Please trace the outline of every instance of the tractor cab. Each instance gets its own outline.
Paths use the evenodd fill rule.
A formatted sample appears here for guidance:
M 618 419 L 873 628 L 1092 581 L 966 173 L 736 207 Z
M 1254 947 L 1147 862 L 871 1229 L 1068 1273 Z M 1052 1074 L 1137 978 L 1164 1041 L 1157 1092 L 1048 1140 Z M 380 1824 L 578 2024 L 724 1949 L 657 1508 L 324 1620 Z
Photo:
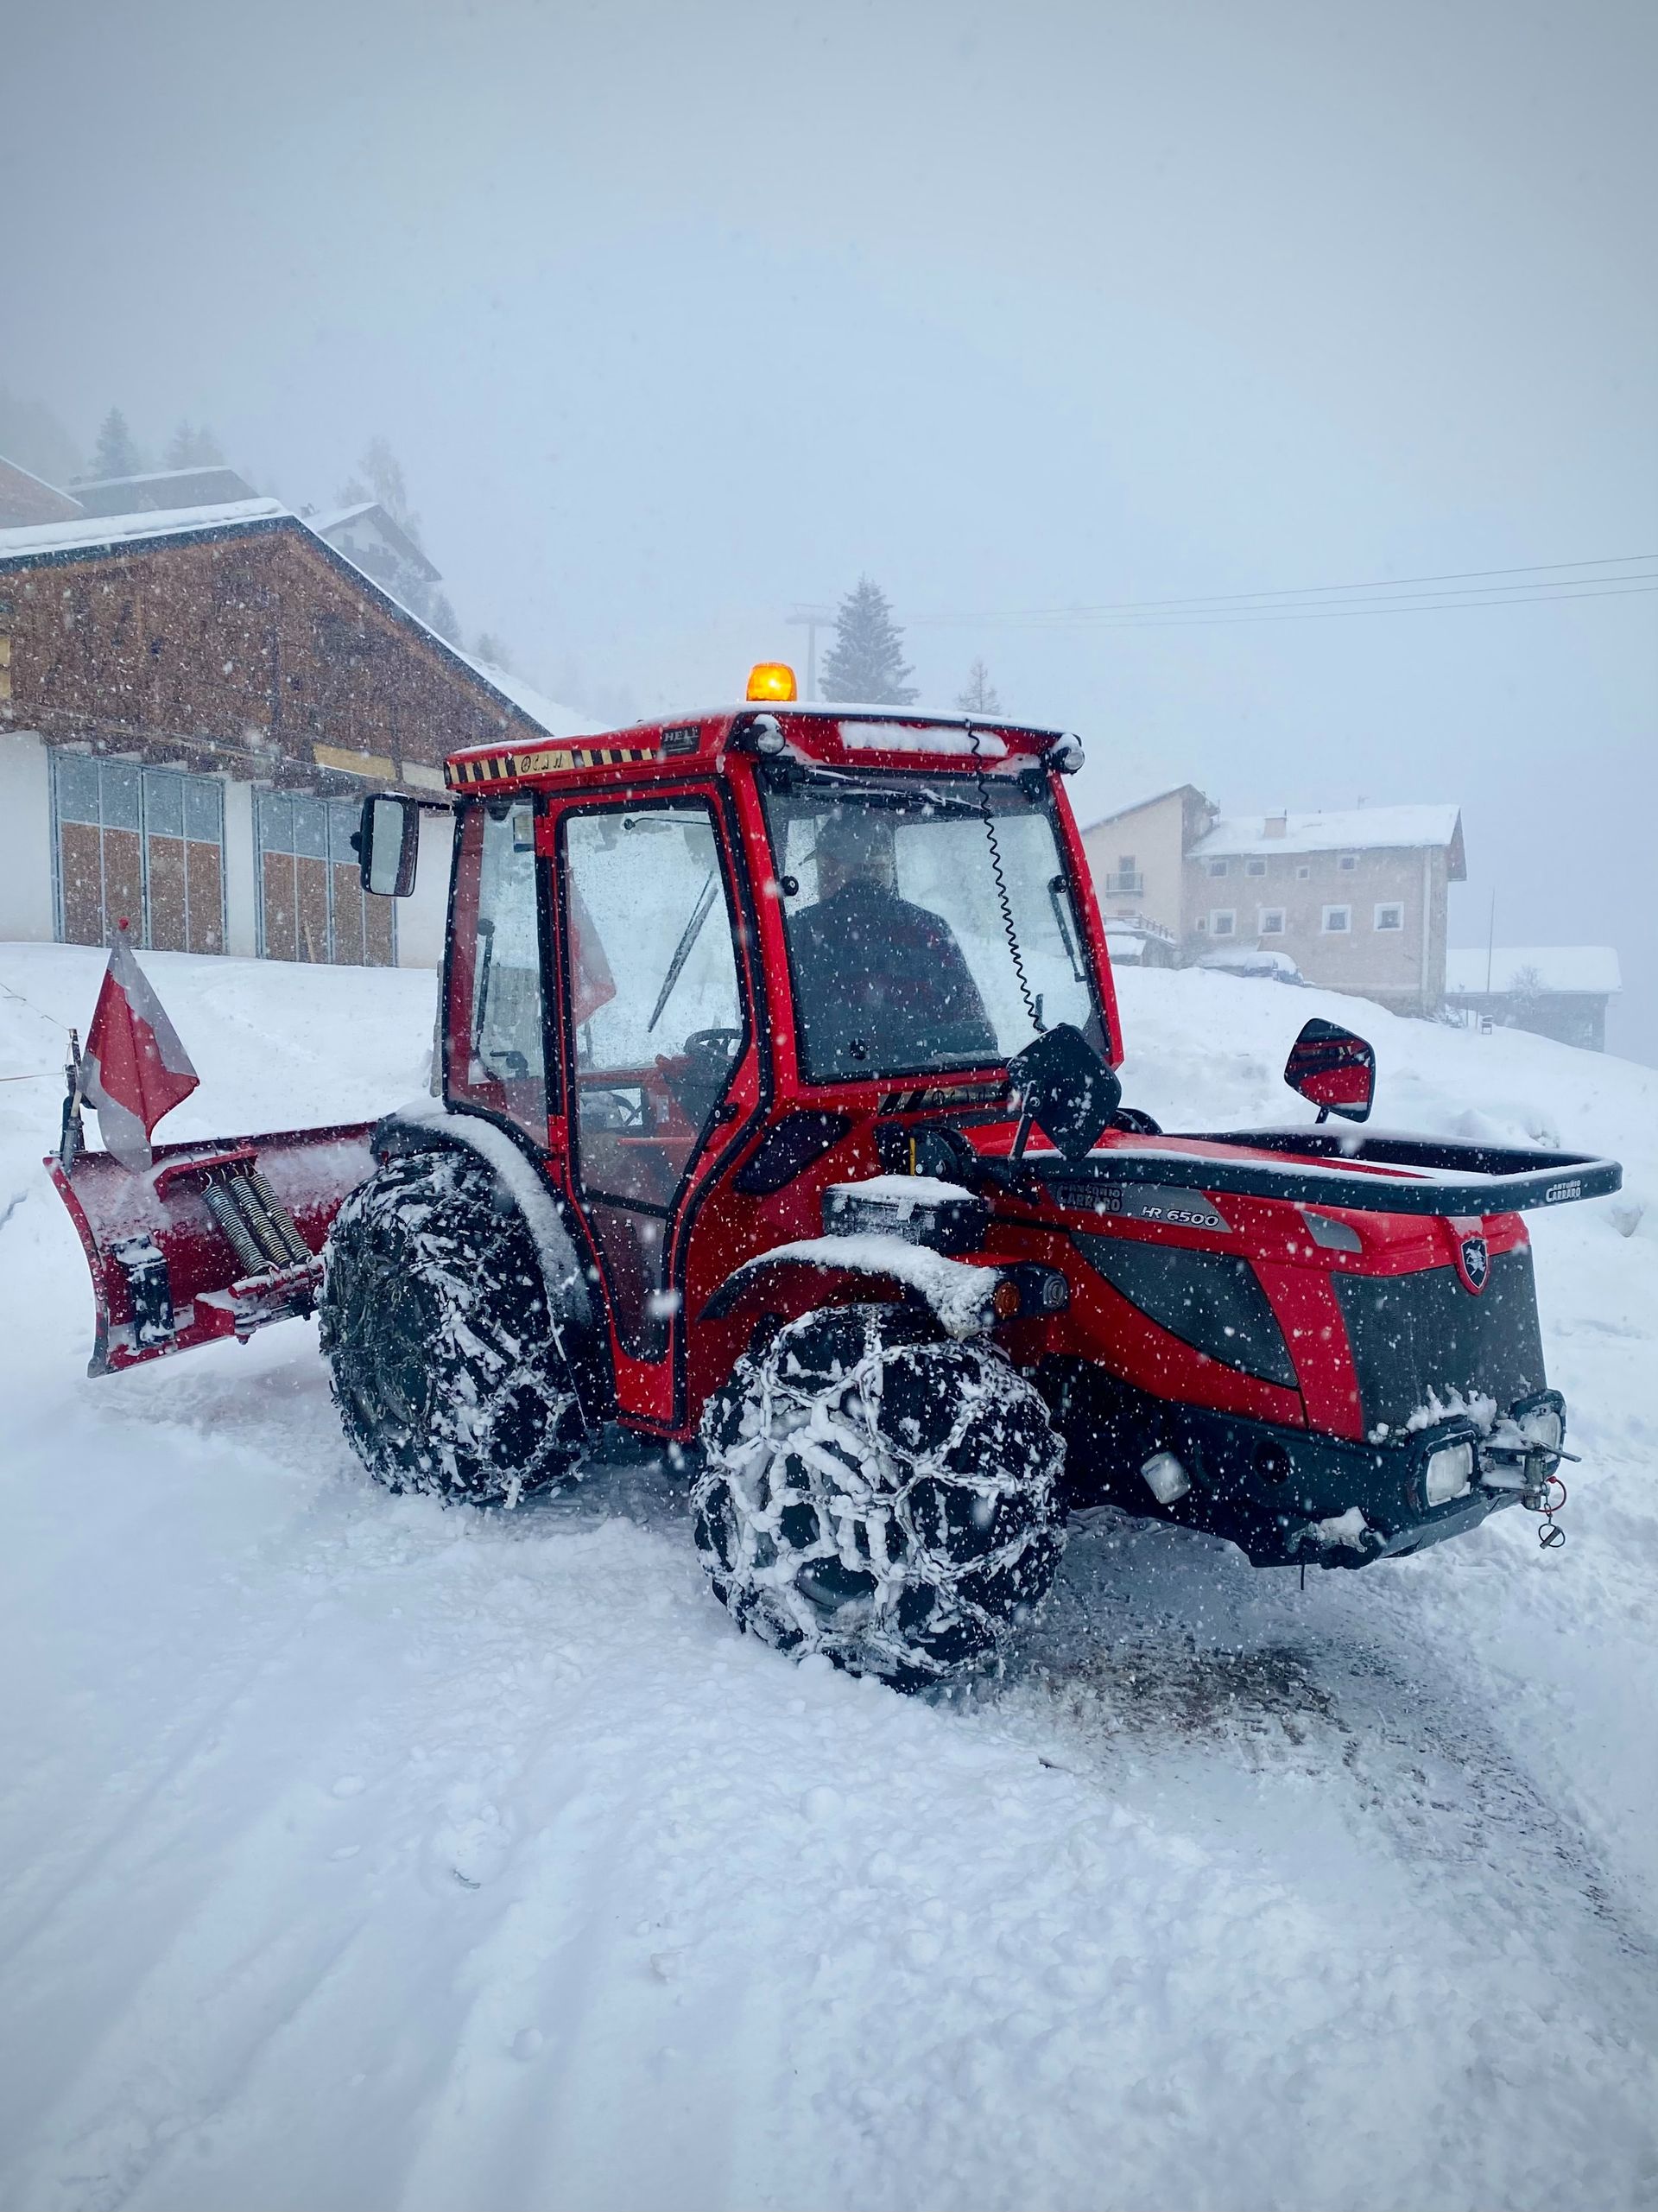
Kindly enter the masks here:
M 1115 1056 L 1115 1011 L 1097 912 L 1059 777 L 1080 762 L 1078 742 L 1054 730 L 772 702 L 632 730 L 604 745 L 473 751 L 448 764 L 458 815 L 443 1033 L 443 1090 L 450 1107 L 495 1119 L 545 1165 L 583 1230 L 606 1321 L 618 1405 L 634 1418 L 681 1428 L 730 1349 L 705 1340 L 687 1372 L 687 1322 L 751 1254 L 818 1228 L 825 1178 L 879 1172 L 883 1144 L 911 1150 L 940 1113 L 1004 1116 L 1008 1062 L 1044 1030 L 1070 1024 L 1104 1058 Z M 364 865 L 389 882 L 402 826 L 377 815 Z

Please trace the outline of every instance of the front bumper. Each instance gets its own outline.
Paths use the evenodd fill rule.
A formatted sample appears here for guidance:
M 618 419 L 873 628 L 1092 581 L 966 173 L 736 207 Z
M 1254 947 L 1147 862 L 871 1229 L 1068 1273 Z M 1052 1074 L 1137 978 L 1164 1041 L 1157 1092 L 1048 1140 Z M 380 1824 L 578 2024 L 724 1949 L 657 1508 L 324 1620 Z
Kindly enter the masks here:
M 1494 1511 L 1540 1493 L 1559 1454 L 1540 1448 L 1516 1463 L 1511 1438 L 1532 1417 L 1547 1410 L 1565 1416 L 1559 1393 L 1541 1391 L 1519 1402 L 1490 1432 L 1459 1415 L 1374 1446 L 1161 1400 L 1087 1367 L 1054 1362 L 1037 1372 L 1067 1443 L 1067 1480 L 1073 1507 L 1104 1502 L 1219 1536 L 1237 1544 L 1255 1564 L 1357 1568 L 1385 1557 L 1401 1557 L 1476 1527 Z M 1437 1500 L 1428 1478 L 1430 1460 L 1466 1444 L 1468 1486 Z

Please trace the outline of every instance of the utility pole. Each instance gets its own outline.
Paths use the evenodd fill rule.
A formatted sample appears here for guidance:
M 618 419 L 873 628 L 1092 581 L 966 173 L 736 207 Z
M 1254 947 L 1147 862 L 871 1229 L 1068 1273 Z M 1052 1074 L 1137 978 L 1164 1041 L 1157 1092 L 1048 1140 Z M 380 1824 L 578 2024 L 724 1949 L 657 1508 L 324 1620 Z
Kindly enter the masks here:
M 838 619 L 838 610 L 830 606 L 797 603 L 785 618 L 787 626 L 806 626 L 808 635 L 806 695 L 807 701 L 816 703 L 818 700 L 817 666 L 817 635 L 820 628 L 832 627 Z
M 1493 887 L 1490 897 L 1488 921 L 1488 954 L 1485 991 L 1488 998 L 1491 992 L 1494 949 L 1496 891 Z

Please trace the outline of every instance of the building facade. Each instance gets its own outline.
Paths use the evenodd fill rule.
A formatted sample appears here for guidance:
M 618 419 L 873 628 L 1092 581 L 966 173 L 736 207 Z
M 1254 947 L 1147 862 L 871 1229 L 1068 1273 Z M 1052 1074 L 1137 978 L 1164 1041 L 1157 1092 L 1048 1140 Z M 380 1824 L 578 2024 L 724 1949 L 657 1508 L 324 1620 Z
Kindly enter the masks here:
M 1184 783 L 1120 810 L 1083 829 L 1082 840 L 1107 930 L 1127 942 L 1137 937 L 1164 948 L 1167 965 L 1177 960 L 1182 941 L 1187 854 L 1216 820 L 1216 808 L 1196 787 Z
M 326 963 L 435 965 L 443 940 L 451 821 L 441 765 L 447 752 L 481 743 L 583 734 L 588 726 L 459 656 L 335 548 L 274 502 L 252 500 L 218 508 L 95 517 L 0 532 L 0 938 L 105 944 L 123 916 L 142 947 Z M 383 789 L 411 794 L 422 806 L 421 866 L 415 897 L 398 903 L 364 898 L 350 842 L 364 794 Z
M 1604 1051 L 1608 1003 L 1621 989 L 1621 973 L 1617 950 L 1609 947 L 1572 947 L 1457 948 L 1447 954 L 1447 1004 L 1473 1021 L 1520 1029 L 1585 1049 Z
M 1466 878 L 1459 813 L 1453 806 L 1395 807 L 1223 819 L 1200 791 L 1187 784 L 1117 812 L 1084 831 L 1084 840 L 1109 931 L 1114 918 L 1153 924 L 1172 936 L 1182 963 L 1298 974 L 1319 986 L 1371 998 L 1398 1012 L 1432 1013 L 1444 1002 L 1449 884 Z

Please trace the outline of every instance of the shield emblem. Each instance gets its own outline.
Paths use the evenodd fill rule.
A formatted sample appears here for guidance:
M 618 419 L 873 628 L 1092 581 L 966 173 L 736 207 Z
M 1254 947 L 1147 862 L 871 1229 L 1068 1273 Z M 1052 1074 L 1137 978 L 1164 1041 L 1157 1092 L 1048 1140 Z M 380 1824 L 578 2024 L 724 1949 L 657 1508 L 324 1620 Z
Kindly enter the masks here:
M 1459 1271 L 1468 1290 L 1476 1295 L 1483 1291 L 1489 1276 L 1489 1252 L 1486 1239 L 1482 1234 L 1471 1234 L 1460 1238 L 1459 1247 Z

